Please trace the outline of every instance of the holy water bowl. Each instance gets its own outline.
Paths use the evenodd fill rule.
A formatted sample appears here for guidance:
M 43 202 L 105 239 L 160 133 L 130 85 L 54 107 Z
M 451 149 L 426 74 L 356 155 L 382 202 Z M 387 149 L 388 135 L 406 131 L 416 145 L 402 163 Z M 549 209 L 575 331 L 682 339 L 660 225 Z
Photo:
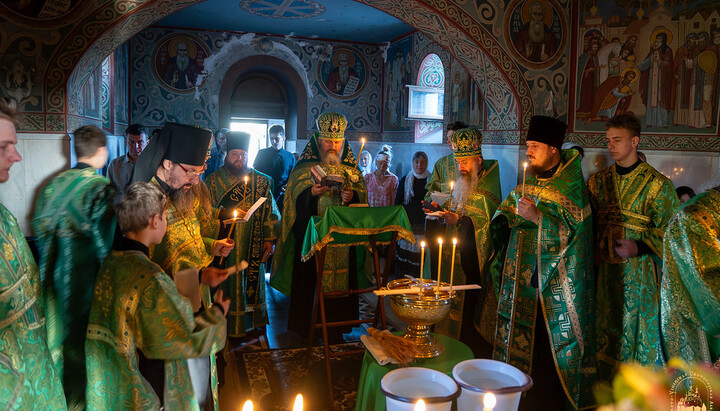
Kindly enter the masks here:
M 445 374 L 435 370 L 419 367 L 410 367 L 392 370 L 381 379 L 381 391 L 386 397 L 386 403 L 387 411 L 413 411 L 418 400 L 424 400 L 427 411 L 451 411 L 452 401 L 460 395 L 460 389 L 454 380 Z
M 458 363 L 453 369 L 453 377 L 462 390 L 461 394 L 458 400 L 458 411 L 477 409 L 478 404 L 483 404 L 483 398 L 486 393 L 493 393 L 497 401 L 494 411 L 517 411 L 522 393 L 530 389 L 533 384 L 531 377 L 511 365 L 498 361 L 486 359 L 473 359 Z

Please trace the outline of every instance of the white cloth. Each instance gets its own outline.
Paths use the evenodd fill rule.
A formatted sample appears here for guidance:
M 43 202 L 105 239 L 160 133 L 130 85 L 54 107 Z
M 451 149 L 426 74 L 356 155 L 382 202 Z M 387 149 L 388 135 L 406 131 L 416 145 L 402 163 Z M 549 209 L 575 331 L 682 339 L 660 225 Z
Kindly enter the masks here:
M 195 395 L 198 401 L 200 410 L 204 410 L 207 403 L 212 405 L 213 399 L 210 388 L 210 357 L 201 357 L 199 358 L 188 358 L 188 364 L 189 372 Z
M 405 188 L 404 199 L 403 204 L 409 204 L 410 200 L 414 195 L 413 188 L 415 178 L 424 179 L 430 176 L 430 172 L 426 169 L 424 173 L 420 174 L 415 173 L 415 171 L 411 170 L 406 177 L 405 181 L 405 185 L 404 190 Z

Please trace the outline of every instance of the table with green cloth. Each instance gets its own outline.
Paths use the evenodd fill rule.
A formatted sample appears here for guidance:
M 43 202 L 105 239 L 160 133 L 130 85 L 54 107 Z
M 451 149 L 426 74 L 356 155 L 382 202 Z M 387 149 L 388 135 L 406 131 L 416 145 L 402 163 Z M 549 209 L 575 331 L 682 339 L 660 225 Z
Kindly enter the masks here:
M 371 244 L 371 235 L 375 235 L 376 244 L 389 244 L 392 239 L 393 233 L 397 231 L 397 238 L 415 242 L 410 223 L 403 206 L 398 205 L 383 207 L 357 207 L 335 206 L 328 207 L 322 218 L 317 216 L 313 216 L 307 227 L 302 249 L 302 260 L 306 261 L 328 244 L 341 244 L 349 246 Z
M 380 390 L 382 377 L 389 372 L 398 368 L 398 365 L 390 364 L 383 366 L 378 363 L 370 352 L 366 350 L 362 366 L 357 393 L 356 411 L 377 411 L 386 410 L 386 399 Z M 463 343 L 448 336 L 432 333 L 446 349 L 440 356 L 429 359 L 418 359 L 410 366 L 428 368 L 443 372 L 452 378 L 452 370 L 455 365 L 463 361 L 474 358 L 471 349 Z

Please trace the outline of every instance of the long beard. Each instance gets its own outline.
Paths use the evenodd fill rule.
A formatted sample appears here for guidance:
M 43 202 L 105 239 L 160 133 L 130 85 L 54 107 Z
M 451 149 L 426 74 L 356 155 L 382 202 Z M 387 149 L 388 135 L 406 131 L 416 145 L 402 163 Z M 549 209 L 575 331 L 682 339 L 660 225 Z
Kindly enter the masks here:
M 170 199 L 172 203 L 175 207 L 181 214 L 186 215 L 193 211 L 193 188 L 186 190 L 184 186 L 176 189 L 170 187 L 168 194 Z
M 178 55 L 176 61 L 177 66 L 179 70 L 184 72 L 188 67 L 189 65 L 189 57 L 187 56 L 181 57 L 183 56 Z
M 470 197 L 478 184 L 479 178 L 478 174 L 475 169 L 468 174 L 460 174 L 457 184 L 453 191 L 453 198 L 458 206 L 458 209 L 464 209 L 467 204 Z
M 238 167 L 232 164 L 233 163 L 226 162 L 225 167 L 230 174 L 236 177 L 240 177 L 246 174 L 247 173 L 247 169 L 246 165 L 242 165 Z
M 543 22 L 535 23 L 531 21 L 528 28 L 528 33 L 531 40 L 535 43 L 541 43 L 544 41 L 545 31 L 544 24 Z
M 336 165 L 334 166 L 340 165 L 340 157 L 337 153 L 333 152 L 328 152 L 330 153 L 326 153 L 322 156 L 321 161 L 324 165 Z

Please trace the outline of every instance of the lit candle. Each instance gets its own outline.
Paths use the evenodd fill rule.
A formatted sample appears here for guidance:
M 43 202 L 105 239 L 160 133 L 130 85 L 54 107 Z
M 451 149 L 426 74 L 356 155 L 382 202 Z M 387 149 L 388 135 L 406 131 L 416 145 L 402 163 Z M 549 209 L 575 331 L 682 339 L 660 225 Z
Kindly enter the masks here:
M 233 217 L 232 221 L 231 226 L 226 239 L 230 239 L 232 234 L 233 229 L 238 217 L 237 216 L 238 212 L 236 208 L 234 211 L 233 209 Z M 224 257 L 221 257 L 219 261 L 219 264 L 222 264 Z
M 247 174 L 244 178 L 244 186 L 243 195 L 244 193 L 243 200 L 243 204 L 246 204 L 247 200 L 248 188 L 248 177 Z
M 453 194 L 454 186 L 454 181 L 451 181 L 450 184 L 450 198 L 449 209 L 453 208 L 452 207 Z
M 454 273 L 454 266 L 455 254 L 457 242 L 457 238 L 453 238 L 452 241 L 453 246 L 452 251 L 451 264 L 450 285 L 449 291 L 452 292 L 453 281 Z
M 526 172 L 528 164 L 529 163 L 525 162 L 523 164 L 524 171 L 523 172 L 523 176 L 522 193 L 522 197 L 525 197 L 525 188 Z
M 426 409 L 424 400 L 420 399 L 421 400 L 418 400 L 415 406 L 414 411 L 425 411 L 425 409 Z
M 420 298 L 422 297 L 423 287 L 423 278 L 424 260 L 424 256 L 425 248 L 426 244 L 424 240 L 420 242 L 421 249 L 421 253 L 420 274 Z
M 293 407 L 293 411 L 303 411 L 303 398 L 302 394 L 298 394 L 296 397 Z
M 244 404 L 242 410 L 243 411 L 253 411 L 253 404 L 251 400 L 247 400 Z
M 436 294 L 439 294 L 441 281 L 440 282 L 441 276 L 441 268 L 442 252 L 442 248 L 443 242 L 442 237 L 439 237 L 438 240 L 439 245 L 438 260 L 438 277 L 437 281 Z
M 361 146 L 359 155 L 361 155 L 364 148 L 365 142 L 366 141 L 365 138 L 361 138 Z
M 496 404 L 496 398 L 493 393 L 487 392 L 483 397 L 483 411 L 493 411 L 494 408 Z

